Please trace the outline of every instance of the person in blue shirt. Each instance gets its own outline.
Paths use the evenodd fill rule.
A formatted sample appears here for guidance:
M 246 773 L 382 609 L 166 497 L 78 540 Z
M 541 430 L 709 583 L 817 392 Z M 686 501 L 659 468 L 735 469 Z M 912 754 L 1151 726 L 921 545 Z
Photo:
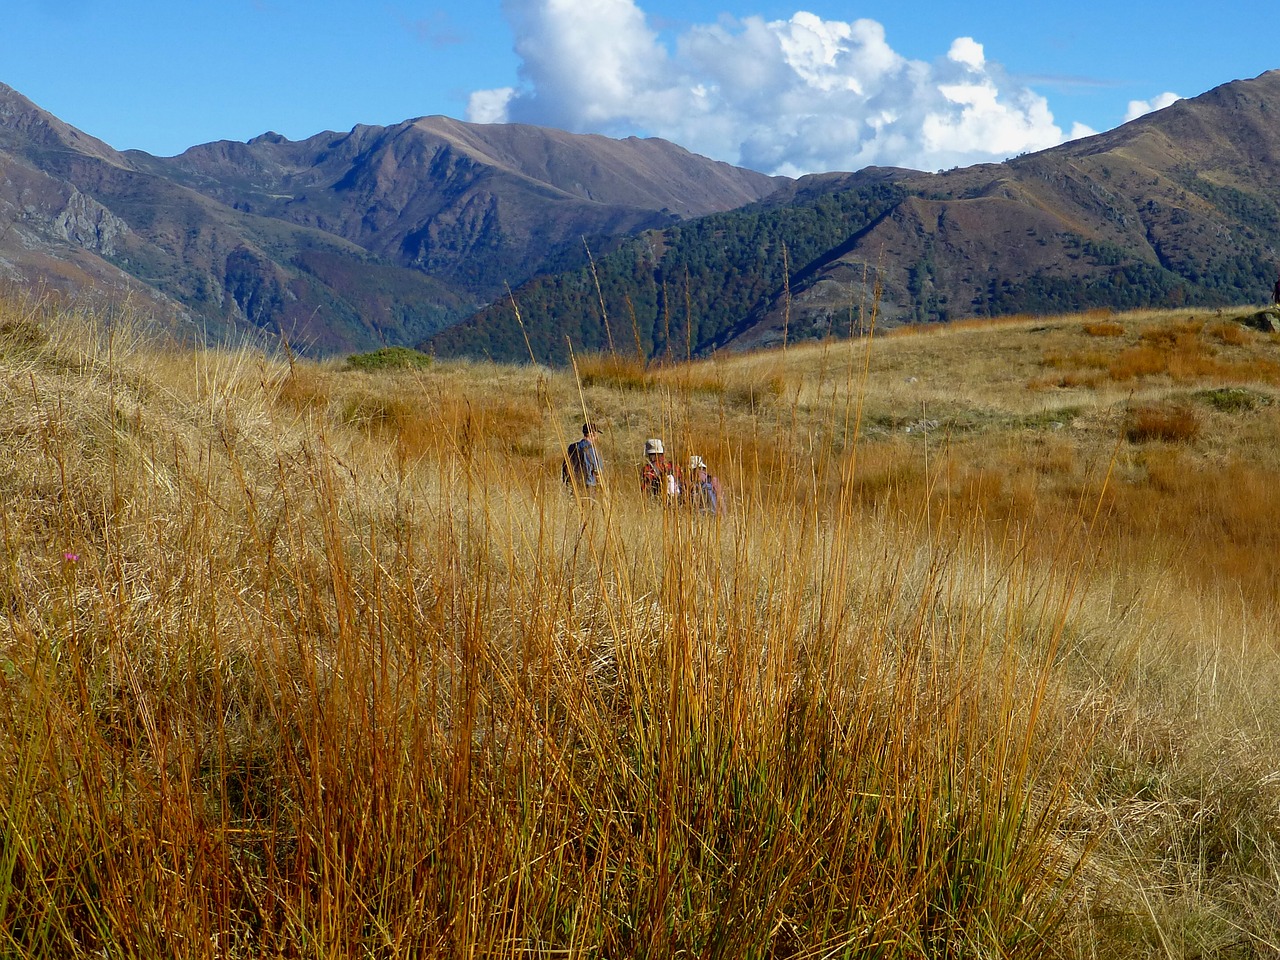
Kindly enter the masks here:
M 695 455 L 690 457 L 684 493 L 691 506 L 700 511 L 714 515 L 720 512 L 722 500 L 722 492 L 719 479 L 709 473 L 706 463 L 702 457 Z
M 563 471 L 563 481 L 579 492 L 593 494 L 600 483 L 602 463 L 595 443 L 598 435 L 595 424 L 589 422 L 583 424 L 583 438 L 569 445 L 566 454 Z

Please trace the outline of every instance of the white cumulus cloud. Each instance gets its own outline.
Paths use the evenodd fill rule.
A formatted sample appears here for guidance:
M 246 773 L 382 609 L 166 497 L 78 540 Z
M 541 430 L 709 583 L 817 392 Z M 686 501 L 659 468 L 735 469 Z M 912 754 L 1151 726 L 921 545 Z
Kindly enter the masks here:
M 515 93 L 515 88 L 511 87 L 500 88 L 473 92 L 468 99 L 467 118 L 474 123 L 497 123 L 506 121 L 510 102 Z
M 1154 97 L 1151 101 L 1134 100 L 1129 102 L 1125 118 L 1125 123 L 1147 114 L 1169 106 L 1183 98 L 1176 94 L 1171 92 L 1166 92 Z
M 786 20 L 723 16 L 716 23 L 697 24 L 664 41 L 634 0 L 505 0 L 504 9 L 514 30 L 520 65 L 517 85 L 472 93 L 467 118 L 479 122 L 517 121 L 617 136 L 636 134 L 664 137 L 705 155 L 772 173 L 788 174 L 855 169 L 875 164 L 932 170 L 1006 158 L 1017 153 L 1049 147 L 1067 140 L 1042 96 L 1010 79 L 973 37 L 956 38 L 945 55 L 932 62 L 907 59 L 890 46 L 881 23 L 866 18 L 842 23 L 799 11 Z

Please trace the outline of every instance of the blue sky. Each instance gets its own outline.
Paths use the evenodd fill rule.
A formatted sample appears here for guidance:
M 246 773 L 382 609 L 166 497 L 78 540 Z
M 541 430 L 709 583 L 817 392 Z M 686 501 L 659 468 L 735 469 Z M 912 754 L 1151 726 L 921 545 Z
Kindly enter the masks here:
M 1121 0 L 1077 2 L 904 0 L 473 0 L 466 4 L 389 0 L 4 0 L 0 79 L 65 121 L 117 148 L 169 155 L 214 139 L 245 140 L 271 129 L 294 140 L 363 123 L 385 125 L 432 113 L 485 122 L 515 120 L 612 135 L 664 136 L 700 153 L 763 170 L 791 174 L 883 164 L 937 169 L 1006 157 L 1119 125 L 1144 110 L 1280 66 L 1274 0 L 1241 0 L 1224 6 L 1173 0 L 1160 6 Z

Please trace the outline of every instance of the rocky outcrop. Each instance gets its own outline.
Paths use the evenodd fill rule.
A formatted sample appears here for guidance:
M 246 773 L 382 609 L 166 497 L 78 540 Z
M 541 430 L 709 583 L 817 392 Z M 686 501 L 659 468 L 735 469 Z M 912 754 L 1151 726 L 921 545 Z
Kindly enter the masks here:
M 106 257 L 115 256 L 117 239 L 129 233 L 128 225 L 99 202 L 73 188 L 65 208 L 53 219 L 52 226 L 59 236 L 68 241 Z
M 1247 327 L 1267 333 L 1280 333 L 1280 306 L 1263 309 L 1255 313 L 1236 318 L 1238 322 Z

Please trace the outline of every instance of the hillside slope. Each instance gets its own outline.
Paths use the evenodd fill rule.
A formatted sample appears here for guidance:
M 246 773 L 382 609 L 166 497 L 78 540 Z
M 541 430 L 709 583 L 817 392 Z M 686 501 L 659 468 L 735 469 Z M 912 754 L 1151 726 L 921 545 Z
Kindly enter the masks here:
M 636 241 L 601 265 L 606 313 L 630 335 L 633 313 L 642 351 L 651 356 L 699 354 L 721 347 L 746 348 L 849 331 L 875 317 L 882 326 L 1039 311 L 1256 302 L 1267 297 L 1276 275 L 1280 235 L 1280 70 L 1231 83 L 1108 132 L 1013 160 L 932 174 L 884 168 L 803 178 L 752 207 L 668 227 Z M 611 330 L 602 322 L 591 279 L 580 271 L 558 278 L 538 279 L 516 294 L 539 359 L 564 360 L 566 332 L 580 349 L 607 349 Z M 510 304 L 496 303 L 463 325 L 444 331 L 423 345 L 438 352 L 513 358 L 528 356 Z
M 1251 302 L 1267 296 L 1280 259 L 1280 79 L 1280 70 L 1252 80 L 1230 83 L 1106 133 L 997 165 L 986 165 L 908 180 L 909 199 L 834 255 L 812 266 L 792 292 L 792 314 L 798 325 L 821 323 L 847 305 L 849 284 L 866 270 L 877 270 L 885 292 L 881 314 L 886 321 L 930 321 L 1041 310 Z M 746 344 L 776 341 L 782 320 L 778 303 L 761 304 L 735 334 Z
M 539 955 L 944 958 L 1268 958 L 1280 942 L 1280 656 L 1280 336 L 1251 328 L 1256 316 L 1181 310 L 971 322 L 654 367 L 586 357 L 575 370 L 459 362 L 375 371 L 251 350 L 181 350 L 130 336 L 127 310 L 110 316 L 0 295 L 0 720 L 0 936 L 6 958 L 377 956 L 522 958 Z M 656 434 L 679 464 L 703 456 L 721 482 L 716 514 L 698 499 L 651 497 L 636 488 L 640 450 Z M 585 415 L 598 425 L 603 465 L 594 497 L 577 497 L 560 482 L 560 457 Z
M 345 134 L 326 133 L 295 143 L 270 133 L 244 144 L 223 142 L 194 147 L 176 158 L 137 157 L 139 164 L 237 209 L 335 234 L 392 263 L 418 270 L 459 285 L 482 300 L 499 296 L 505 282 L 519 282 L 561 257 L 581 259 L 582 237 L 611 237 L 749 203 L 772 191 L 778 179 L 698 157 L 667 141 L 584 136 L 524 125 L 478 125 L 432 116 L 387 127 L 360 126 Z

